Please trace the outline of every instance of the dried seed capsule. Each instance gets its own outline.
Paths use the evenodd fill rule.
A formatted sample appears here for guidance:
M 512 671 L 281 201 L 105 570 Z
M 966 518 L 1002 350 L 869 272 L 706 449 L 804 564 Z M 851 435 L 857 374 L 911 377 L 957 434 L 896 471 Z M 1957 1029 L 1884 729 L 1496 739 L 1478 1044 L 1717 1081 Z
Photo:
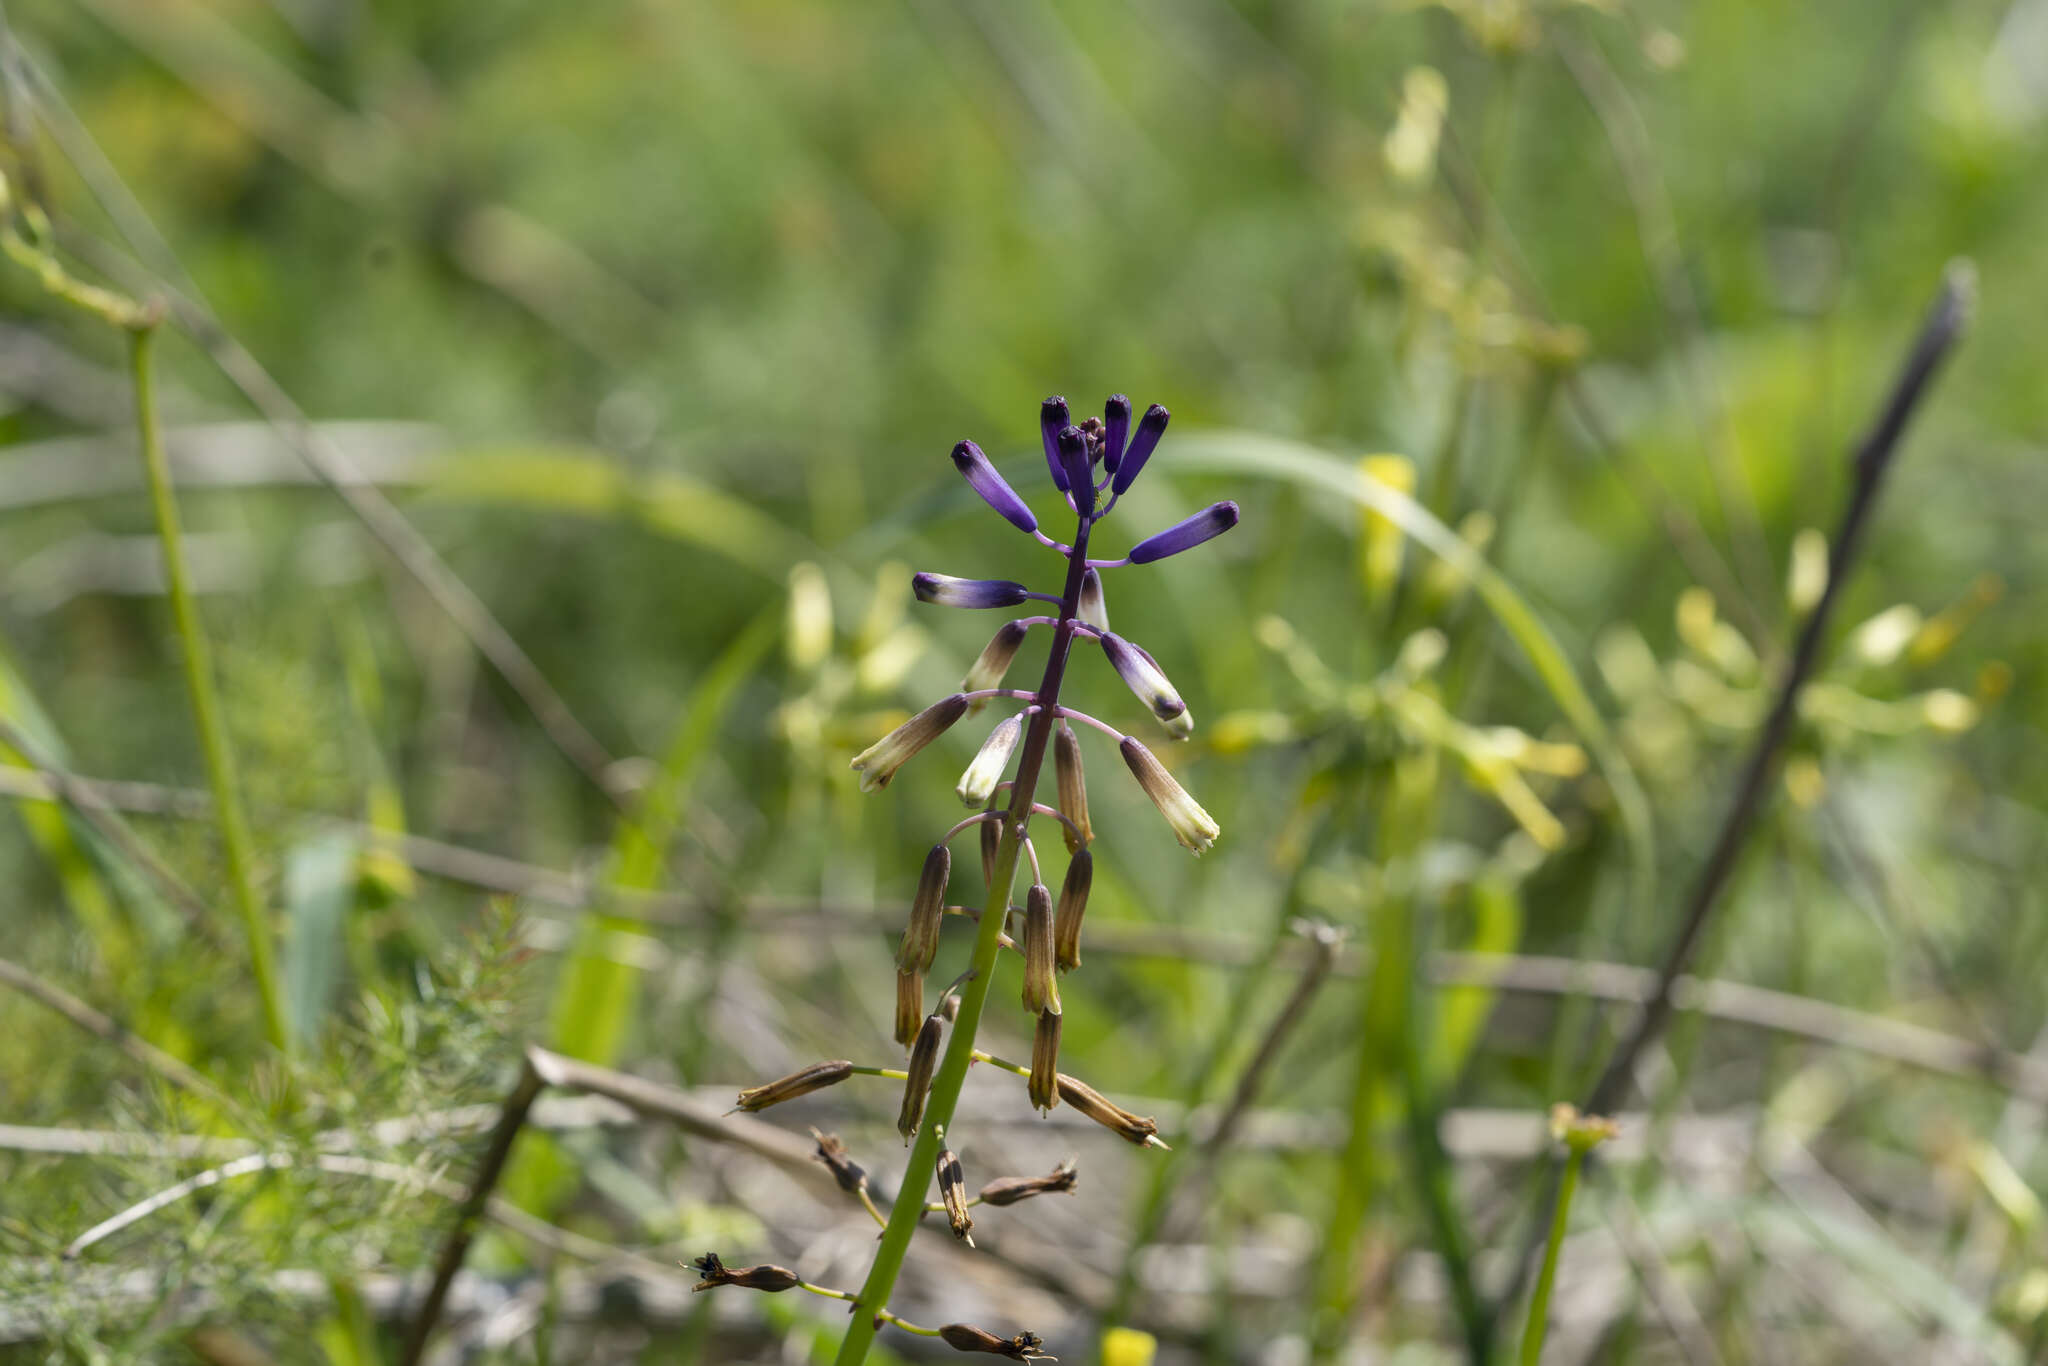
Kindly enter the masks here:
M 827 1166 L 841 1190 L 850 1194 L 857 1194 L 866 1187 L 865 1170 L 851 1158 L 844 1143 L 837 1135 L 824 1133 L 813 1127 L 811 1131 L 816 1144 L 815 1157 Z
M 1140 564 L 1152 562 L 1187 550 L 1219 535 L 1235 526 L 1240 516 L 1238 505 L 1232 500 L 1217 503 L 1187 519 L 1142 541 L 1131 549 L 1128 556 L 1131 562 Z
M 861 791 L 869 791 L 886 786 L 903 764 L 943 733 L 967 711 L 967 703 L 961 695 L 954 694 L 923 710 L 852 760 L 850 767 L 861 774 Z
M 922 1121 L 928 1091 L 937 1067 L 943 1024 L 938 1014 L 926 1017 L 917 1035 L 906 1067 L 907 1077 L 897 1126 L 907 1145 Z
M 738 1092 L 735 1109 L 751 1112 L 758 1111 L 836 1084 L 851 1076 L 853 1065 L 850 1060 L 833 1060 L 816 1063 L 797 1072 L 768 1083 Z
M 1078 739 L 1063 719 L 1053 737 L 1059 809 L 1072 823 L 1073 829 L 1061 826 L 1070 855 L 1092 840 L 1092 829 L 1089 819 L 1081 751 Z
M 1022 998 L 1025 1010 L 1034 1014 L 1050 1010 L 1057 1012 L 1060 1008 L 1054 958 L 1054 917 L 1050 892 L 1041 884 L 1033 884 L 1027 895 L 1023 941 L 1024 979 Z
M 894 1031 L 894 1037 L 899 1044 L 909 1047 L 916 1039 L 924 1017 L 922 998 L 924 975 L 921 971 L 907 971 L 899 969 L 897 980 L 897 992 Z
M 1098 570 L 1091 568 L 1085 571 L 1078 599 L 1076 617 L 1084 624 L 1105 632 L 1110 629 L 1101 577 Z
M 1022 1332 L 1010 1339 L 1003 1339 L 978 1327 L 957 1323 L 942 1326 L 938 1334 L 948 1345 L 961 1352 L 984 1353 L 1026 1362 L 1053 1361 L 1058 1359 L 1044 1354 L 1042 1340 L 1032 1333 Z
M 993 794 L 1022 735 L 1022 716 L 1013 715 L 1000 723 L 993 729 L 956 786 L 956 793 L 967 807 L 983 806 Z
M 950 851 L 945 844 L 932 847 L 925 860 L 908 922 L 899 949 L 897 960 L 899 972 L 927 972 L 933 963 L 939 942 L 945 895 L 950 872 Z
M 952 452 L 953 462 L 967 481 L 989 506 L 1023 532 L 1029 533 L 1037 529 L 1037 519 L 1030 509 L 1001 476 L 978 446 L 973 441 L 960 441 Z
M 1186 705 L 1171 682 L 1149 654 L 1113 633 L 1105 633 L 1100 640 L 1109 662 L 1133 693 L 1161 722 L 1170 724 L 1187 712 Z
M 985 886 L 993 888 L 995 879 L 995 869 L 1005 817 L 983 820 L 979 826 L 979 845 Z
M 1092 882 L 1092 853 L 1084 848 L 1074 855 L 1070 862 L 1058 903 L 1054 926 L 1055 967 L 1062 973 L 1081 966 L 1079 946 L 1082 923 Z
M 1220 831 L 1215 821 L 1172 777 L 1145 746 L 1127 735 L 1120 743 L 1120 750 L 1133 776 L 1167 821 L 1181 844 L 1198 855 L 1212 846 Z
M 1063 1017 L 1059 1010 L 1046 1010 L 1039 1013 L 1034 1038 L 1032 1059 L 1028 1084 L 1030 1103 L 1043 1114 L 1058 1105 L 1057 1064 Z
M 1117 1106 L 1087 1085 L 1064 1073 L 1058 1075 L 1057 1084 L 1060 1097 L 1089 1118 L 1113 1130 L 1128 1141 L 1141 1146 L 1167 1147 L 1156 1137 L 1158 1125 L 1152 1118 L 1138 1116 Z
M 973 1226 L 973 1220 L 967 1206 L 963 1171 L 957 1155 L 949 1149 L 941 1149 L 936 1160 L 937 1177 L 942 1201 L 954 1236 L 969 1246 L 973 1245 L 970 1233 Z
M 802 1282 L 795 1272 L 778 1266 L 764 1265 L 741 1268 L 726 1268 L 716 1254 L 706 1254 L 693 1264 L 700 1275 L 700 1282 L 692 1287 L 693 1291 L 701 1291 L 718 1286 L 732 1285 L 776 1294 L 799 1286 Z
M 1005 1207 L 1040 1194 L 1072 1192 L 1077 1182 L 1077 1168 L 1073 1158 L 1068 1158 L 1045 1177 L 1006 1177 L 989 1182 L 978 1192 L 978 1198 L 985 1204 L 996 1207 Z
M 990 609 L 1014 606 L 1027 600 L 1029 591 L 1022 583 L 1004 580 L 975 580 L 930 572 L 918 572 L 912 578 L 913 591 L 919 601 L 942 606 L 975 609 Z
M 1028 633 L 1028 626 L 1012 620 L 1001 627 L 970 668 L 962 684 L 962 692 L 984 691 L 1000 685 Z M 979 701 L 972 704 L 972 710 L 978 710 L 985 702 Z

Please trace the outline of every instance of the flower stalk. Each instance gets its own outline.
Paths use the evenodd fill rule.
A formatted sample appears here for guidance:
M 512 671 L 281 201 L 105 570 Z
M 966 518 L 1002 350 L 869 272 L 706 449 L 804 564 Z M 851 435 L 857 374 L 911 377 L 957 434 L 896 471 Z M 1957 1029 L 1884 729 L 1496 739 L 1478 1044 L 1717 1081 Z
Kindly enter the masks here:
M 925 1105 L 927 1122 L 919 1128 L 906 1169 L 905 1183 L 892 1209 L 871 1269 L 856 1299 L 856 1307 L 835 1360 L 838 1366 L 855 1366 L 864 1361 L 875 1334 L 873 1311 L 887 1304 L 922 1213 L 929 1184 L 936 1169 L 940 1132 L 951 1123 L 973 1054 L 975 1037 L 993 980 L 1003 924 L 1040 775 L 1053 730 L 1056 712 L 1074 637 L 1090 524 L 1082 519 L 1075 536 L 1051 646 L 1024 741 L 1009 804 L 995 851 L 971 959 L 973 974 L 961 994 L 960 1009 Z
M 1238 521 L 1236 504 L 1224 503 L 1140 543 L 1121 561 L 1090 561 L 1091 529 L 1114 508 L 1115 496 L 1097 507 L 1102 488 L 1127 489 L 1167 426 L 1167 410 L 1154 404 L 1132 432 L 1130 401 L 1115 395 L 1105 415 L 1074 424 L 1064 398 L 1049 398 L 1041 405 L 1041 437 L 1049 473 L 1076 518 L 1071 546 L 1040 531 L 1035 516 L 971 441 L 956 445 L 953 462 L 971 486 L 998 514 L 1067 560 L 1059 596 L 1034 592 L 1020 583 L 919 572 L 911 582 L 917 597 L 928 605 L 1001 610 L 1030 600 L 1054 603 L 1058 614 L 1017 619 L 1001 627 L 954 694 L 909 721 L 852 761 L 866 791 L 886 784 L 906 761 L 986 698 L 1025 704 L 995 726 L 955 788 L 963 803 L 982 812 L 952 827 L 929 857 L 897 957 L 896 1038 L 912 1046 L 898 1128 L 913 1148 L 872 1264 L 835 1361 L 841 1366 L 864 1362 L 937 1177 L 953 1233 L 965 1242 L 972 1224 L 960 1161 L 945 1143 L 967 1072 L 978 1059 L 1023 1076 L 1036 1109 L 1067 1103 L 1137 1146 L 1161 1147 L 1153 1120 L 1130 1113 L 1057 1068 L 1061 1018 L 1059 974 L 1078 966 L 1081 923 L 1092 873 L 1091 836 L 1078 746 L 1069 720 L 1105 731 L 1120 745 L 1125 763 L 1184 845 L 1199 854 L 1216 839 L 1218 826 L 1141 744 L 1116 728 L 1059 704 L 1076 636 L 1100 643 L 1109 662 L 1170 735 L 1183 738 L 1194 726 L 1185 702 L 1144 647 L 1109 633 L 1102 570 L 1179 554 L 1228 530 Z M 1001 1061 L 974 1048 L 999 953 L 1007 947 L 1024 957 L 1023 1009 L 1036 1017 L 1031 1067 Z M 934 1014 L 920 1017 L 943 916 L 957 912 L 978 920 L 969 968 L 944 991 Z M 979 911 L 944 905 L 949 858 L 945 843 L 976 824 L 988 900 Z M 1057 913 L 1028 826 L 1034 813 L 1059 820 L 1070 861 Z M 1028 1360 L 1047 1359 L 1035 1334 L 1005 1338 L 957 1323 L 938 1331 L 956 1349 Z M 1031 692 L 1000 686 L 1031 625 L 1050 625 L 1052 638 L 1039 685 Z M 1008 1203 L 1043 1190 L 1071 1189 L 1069 1166 L 1044 1179 L 994 1184 L 990 1203 Z M 1021 946 L 1005 933 L 1013 886 L 1028 859 L 1029 875 Z M 1056 751 L 1057 807 L 1036 800 L 1050 747 Z

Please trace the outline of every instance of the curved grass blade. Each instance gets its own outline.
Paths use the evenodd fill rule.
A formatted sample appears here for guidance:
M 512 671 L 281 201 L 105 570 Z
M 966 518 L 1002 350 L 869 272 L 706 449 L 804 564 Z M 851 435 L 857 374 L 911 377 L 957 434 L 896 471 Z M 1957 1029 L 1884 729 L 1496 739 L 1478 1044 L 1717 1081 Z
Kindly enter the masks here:
M 1346 461 L 1307 444 L 1249 433 L 1223 431 L 1199 434 L 1176 442 L 1174 458 L 1177 469 L 1230 471 L 1285 481 L 1349 499 L 1391 521 L 1417 543 L 1464 577 L 1525 657 L 1551 697 L 1590 750 L 1610 787 L 1630 850 L 1631 902 L 1642 913 L 1651 908 L 1655 876 L 1654 832 L 1648 800 L 1617 742 L 1566 656 L 1530 604 L 1512 585 L 1452 530 L 1406 494 L 1370 478 Z

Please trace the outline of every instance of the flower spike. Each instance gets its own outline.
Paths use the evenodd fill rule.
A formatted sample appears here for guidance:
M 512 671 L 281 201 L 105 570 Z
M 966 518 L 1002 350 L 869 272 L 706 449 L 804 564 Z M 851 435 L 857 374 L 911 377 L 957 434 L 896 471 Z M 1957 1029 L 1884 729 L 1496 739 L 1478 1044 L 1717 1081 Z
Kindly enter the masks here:
M 912 585 L 915 594 L 920 601 L 942 606 L 978 609 L 1011 607 L 1026 601 L 1030 594 L 1023 584 L 1005 580 L 973 580 L 929 572 L 913 574 Z
M 1136 479 L 1158 443 L 1168 424 L 1170 413 L 1164 406 L 1155 403 L 1149 407 L 1123 453 L 1111 485 L 1113 493 L 1121 496 Z
M 1239 520 L 1239 507 L 1233 500 L 1217 503 L 1187 519 L 1142 541 L 1129 552 L 1128 559 L 1137 564 L 1149 563 L 1182 552 L 1213 538 L 1235 526 Z
M 1039 525 L 1035 515 L 997 471 L 980 448 L 972 440 L 963 440 L 956 445 L 952 453 L 953 462 L 970 485 L 990 507 L 1021 531 L 1028 533 L 1035 531 Z
M 853 759 L 850 767 L 861 774 L 860 789 L 865 792 L 886 786 L 903 764 L 949 728 L 966 712 L 968 704 L 962 695 L 954 694 L 928 707 Z
M 1066 400 L 1059 396 L 1051 396 L 1042 401 L 1040 420 L 1042 440 L 1045 455 L 1055 486 L 1062 492 L 1069 491 L 1069 483 L 1061 461 L 1058 445 L 1059 433 L 1070 424 L 1070 415 Z
M 1105 406 L 1103 461 L 1106 470 L 1113 476 L 1118 469 L 1129 437 L 1132 415 L 1131 401 L 1126 395 L 1116 394 L 1108 399 Z

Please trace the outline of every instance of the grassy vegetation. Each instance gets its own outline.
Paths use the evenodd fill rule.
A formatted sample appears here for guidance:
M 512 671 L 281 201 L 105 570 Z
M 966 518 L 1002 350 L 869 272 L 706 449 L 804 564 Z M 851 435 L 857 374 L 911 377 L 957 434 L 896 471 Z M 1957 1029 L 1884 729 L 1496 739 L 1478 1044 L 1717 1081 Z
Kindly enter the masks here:
M 2033 1361 L 2048 1338 L 2042 1228 L 2048 641 L 2036 625 L 2048 424 L 2035 303 L 2048 292 L 2048 10 L 2037 0 L 942 3 L 16 0 L 0 20 L 7 117 L 0 371 L 0 1360 L 400 1363 L 458 1229 L 471 1234 L 428 1349 L 488 1362 L 832 1360 L 847 1317 L 826 1298 L 690 1289 L 705 1252 L 852 1291 L 875 1256 L 874 1218 L 812 1158 L 808 1126 L 840 1135 L 884 1208 L 904 1175 L 896 1080 L 861 1074 L 760 1116 L 720 1117 L 735 1092 L 830 1057 L 893 1071 L 894 955 L 922 861 L 986 723 L 962 723 L 873 797 L 848 761 L 961 678 L 995 621 L 915 603 L 912 569 L 1052 583 L 1045 552 L 991 519 L 945 458 L 971 436 L 1043 517 L 1053 503 L 1034 425 L 1042 395 L 1166 403 L 1173 426 L 1095 554 L 1229 497 L 1244 513 L 1229 537 L 1108 586 L 1111 620 L 1158 657 L 1198 720 L 1176 746 L 1092 657 L 1065 696 L 1152 744 L 1223 828 L 1214 851 L 1189 860 L 1099 736 L 1083 733 L 1096 856 L 1082 971 L 1064 979 L 1060 1066 L 1158 1122 L 1171 1152 L 1135 1148 L 977 1063 L 944 1140 L 978 1184 L 1079 1160 L 1078 1192 L 976 1211 L 973 1253 L 925 1218 L 889 1304 L 906 1323 L 1036 1333 L 1063 1362 L 1544 1361 Z M 1618 1137 L 1559 1177 L 1550 1105 L 1585 1101 L 1655 987 L 1827 574 L 1863 437 L 1953 260 L 1979 281 L 1969 331 L 1920 405 L 1835 598 L 1817 662 L 1661 1033 L 1617 1091 Z M 1033 1052 L 1006 959 L 977 1046 L 1002 1059 Z M 883 1325 L 869 1360 L 954 1360 L 946 1342 Z M 967 966 L 972 929 L 947 923 L 934 989 Z M 1038 632 L 1009 682 L 1036 680 Z

